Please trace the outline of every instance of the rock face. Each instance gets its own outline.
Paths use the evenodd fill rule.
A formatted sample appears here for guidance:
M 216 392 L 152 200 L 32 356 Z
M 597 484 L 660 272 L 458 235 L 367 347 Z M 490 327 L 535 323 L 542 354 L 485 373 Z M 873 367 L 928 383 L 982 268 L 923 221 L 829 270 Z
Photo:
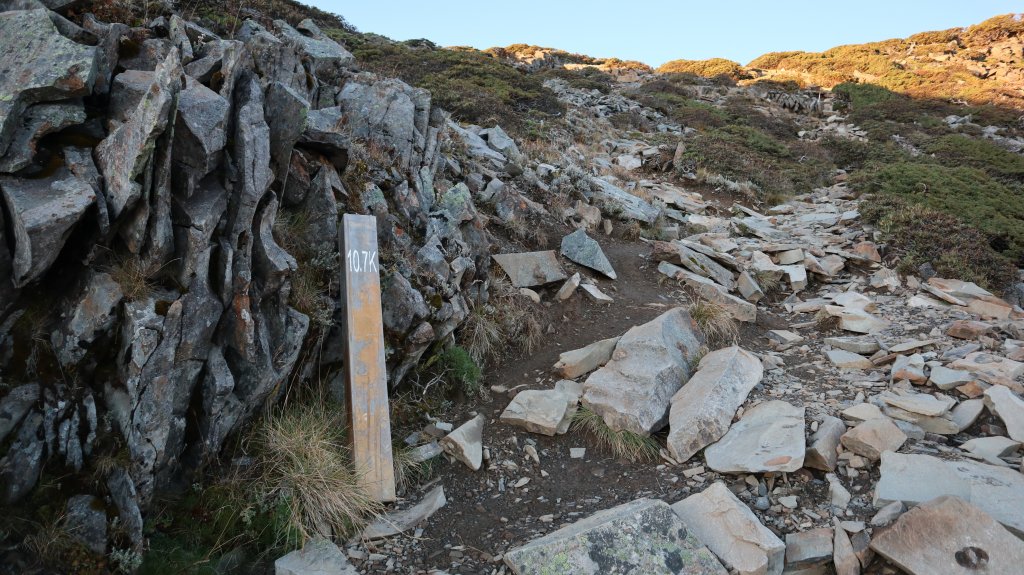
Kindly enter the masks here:
M 611 279 L 616 279 L 617 275 L 598 243 L 587 235 L 583 229 L 563 237 L 561 244 L 561 254 L 576 263 L 598 271 Z
M 611 428 L 646 435 L 663 427 L 667 421 L 671 398 L 691 375 L 691 363 L 701 345 L 701 336 L 685 308 L 675 308 L 645 324 L 631 328 L 619 340 L 609 362 L 589 376 L 584 384 L 583 404 L 602 417 Z
M 763 375 L 763 368 L 759 359 L 741 348 L 734 346 L 707 354 L 701 359 L 697 371 L 690 379 L 672 398 L 669 425 L 668 449 L 673 458 L 679 461 L 686 461 L 706 446 L 721 439 L 728 429 L 736 410 L 742 405 L 750 391 L 760 382 Z
M 901 516 L 892 527 L 879 533 L 871 542 L 871 548 L 880 555 L 891 561 L 910 575 L 927 575 L 937 573 L 967 575 L 979 572 L 1004 575 L 1019 573 L 1024 562 L 1024 543 L 982 510 L 955 496 L 943 496 L 923 503 Z
M 726 567 L 742 575 L 779 575 L 783 572 L 786 546 L 775 534 L 761 524 L 755 515 L 722 482 L 716 482 L 706 489 L 672 505 L 672 509 L 695 536 L 717 555 Z
M 804 466 L 824 471 L 834 471 L 838 461 L 838 455 L 836 449 L 840 444 L 841 438 L 846 431 L 846 427 L 840 418 L 825 416 L 815 433 L 811 438 L 805 457 Z
M 600 512 L 505 553 L 504 562 L 518 575 L 537 573 L 549 573 L 553 575 L 596 575 L 606 573 L 642 573 L 654 575 L 668 575 L 680 573 L 726 575 L 726 571 L 710 551 L 699 542 L 667 504 L 659 500 L 640 499 Z
M 1006 387 L 996 385 L 985 391 L 984 396 L 986 406 L 1001 419 L 1006 427 L 1008 435 L 1014 440 L 1024 442 L 1024 402 Z
M 724 473 L 793 472 L 803 467 L 805 450 L 804 429 L 804 407 L 796 407 L 781 401 L 768 401 L 749 409 L 737 423 L 732 426 L 722 439 L 705 450 L 705 457 L 708 467 Z
M 1019 536 L 1024 533 L 1024 476 L 1015 470 L 967 461 L 946 461 L 927 455 L 887 452 L 882 455 L 880 472 L 881 476 L 874 493 L 874 503 L 876 507 L 895 501 L 901 501 L 908 506 L 914 506 L 944 495 L 956 496 L 987 513 Z
M 172 13 L 141 27 L 104 23 L 65 2 L 15 1 L 0 8 L 0 380 L 0 496 L 5 504 L 25 498 L 48 466 L 72 472 L 93 471 L 96 458 L 109 457 L 125 464 L 87 482 L 117 517 L 130 543 L 143 548 L 143 516 L 155 495 L 216 459 L 225 441 L 292 386 L 341 379 L 343 335 L 332 320 L 341 304 L 337 283 L 339 213 L 360 212 L 376 215 L 381 259 L 391 255 L 383 289 L 389 382 L 397 386 L 432 345 L 451 336 L 489 296 L 492 239 L 466 182 L 523 173 L 523 157 L 499 128 L 491 128 L 484 140 L 431 105 L 430 92 L 353 68 L 353 55 L 310 22 L 240 23 L 236 39 L 222 38 Z M 453 149 L 464 132 L 473 134 L 488 152 L 467 159 Z M 445 444 L 479 466 L 479 441 L 458 446 L 454 438 Z M 531 205 L 517 192 L 505 198 L 510 212 L 522 218 Z M 554 277 L 564 278 L 553 251 Z

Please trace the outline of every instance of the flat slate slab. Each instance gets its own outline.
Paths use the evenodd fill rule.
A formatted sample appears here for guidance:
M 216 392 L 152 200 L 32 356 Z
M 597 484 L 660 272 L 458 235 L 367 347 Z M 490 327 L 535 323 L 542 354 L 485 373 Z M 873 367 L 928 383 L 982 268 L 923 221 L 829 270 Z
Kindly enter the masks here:
M 492 256 L 494 260 L 508 275 L 513 286 L 518 288 L 536 286 L 567 279 L 567 274 L 562 268 L 554 250 L 546 251 L 502 254 L 496 254 Z
M 879 507 L 894 501 L 901 501 L 909 507 L 946 495 L 953 495 L 961 498 L 990 515 L 1018 535 L 1024 535 L 1024 474 L 1012 469 L 967 461 L 948 461 L 922 454 L 904 454 L 888 451 L 881 456 L 880 478 L 874 491 L 874 506 Z
M 804 430 L 805 407 L 797 407 L 782 401 L 775 400 L 762 403 L 747 410 L 741 419 L 732 426 L 722 439 L 706 448 L 705 457 L 708 467 L 723 473 L 792 472 L 802 468 L 806 449 Z
M 587 235 L 584 230 L 580 229 L 564 237 L 561 243 L 561 254 L 576 263 L 598 271 L 611 279 L 616 279 L 617 275 L 615 271 L 597 241 Z
M 688 529 L 667 503 L 659 500 L 640 499 L 597 513 L 505 553 L 504 560 L 516 575 L 593 575 L 614 573 L 640 575 L 675 575 L 683 573 L 694 575 L 724 575 L 728 573 L 715 557 Z

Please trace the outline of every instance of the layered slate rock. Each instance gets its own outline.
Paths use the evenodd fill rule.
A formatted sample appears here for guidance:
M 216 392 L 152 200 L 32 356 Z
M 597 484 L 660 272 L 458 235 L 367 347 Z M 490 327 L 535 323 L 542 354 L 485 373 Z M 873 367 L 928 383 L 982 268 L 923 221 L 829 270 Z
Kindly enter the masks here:
M 96 147 L 94 156 L 106 183 L 106 195 L 110 216 L 115 219 L 138 201 L 142 194 L 142 187 L 136 180 L 149 163 L 158 138 L 168 126 L 171 112 L 175 105 L 177 95 L 182 89 L 183 72 L 177 50 L 173 50 L 157 67 L 150 86 L 132 110 L 124 115 L 128 119 L 119 126 Z
M 554 575 L 595 575 L 609 573 L 643 573 L 647 575 L 675 575 L 681 573 L 696 575 L 727 575 L 727 571 L 714 556 L 688 529 L 684 523 L 664 501 L 639 499 L 600 512 L 505 553 L 504 560 L 516 575 L 543 573 Z
M 563 237 L 561 244 L 561 254 L 576 263 L 598 271 L 611 279 L 616 279 L 617 275 L 597 241 L 587 235 L 583 229 Z
M 1024 442 L 1024 401 L 1007 388 L 1002 386 L 996 385 L 985 391 L 984 400 L 987 407 L 1002 420 L 1007 430 L 1007 434 L 1014 440 Z
M 13 269 L 13 285 L 20 287 L 40 277 L 56 259 L 72 230 L 96 199 L 96 193 L 89 183 L 76 177 L 66 169 L 61 168 L 49 177 L 41 179 L 19 179 L 11 177 L 0 178 L 0 193 L 12 220 L 8 222 L 14 238 Z
M 569 380 L 563 380 L 556 383 L 555 388 L 551 390 L 525 390 L 518 393 L 499 417 L 503 421 L 523 428 L 528 431 L 550 436 L 566 433 L 577 410 L 582 389 L 579 383 Z
M 51 20 L 47 9 L 0 12 L 0 69 L 0 157 L 6 152 L 25 107 L 37 102 L 58 100 L 89 95 L 96 75 L 96 49 L 73 42 L 59 33 Z
M 878 532 L 871 542 L 871 548 L 910 575 L 930 575 L 939 573 L 953 575 L 972 575 L 979 572 L 994 575 L 1010 575 L 1020 573 L 1024 562 L 1024 543 L 985 512 L 957 496 L 942 496 L 926 502 L 903 514 L 891 528 Z
M 660 210 L 642 199 L 623 190 L 601 178 L 594 177 L 590 179 L 593 199 L 603 202 L 606 206 L 606 212 L 620 212 L 623 216 L 650 224 L 654 222 L 660 214 Z
M 672 398 L 669 424 L 670 432 L 667 442 L 672 457 L 679 461 L 686 461 L 706 446 L 719 440 L 728 430 L 736 411 L 744 402 L 748 394 L 762 380 L 763 368 L 759 359 L 752 354 L 738 347 L 734 346 L 707 354 L 700 361 L 698 370 Z
M 704 450 L 708 467 L 720 472 L 729 473 L 794 472 L 802 467 L 805 453 L 804 424 L 804 409 L 778 400 L 761 403 L 746 411 L 741 419 L 731 427 L 722 439 Z
M 722 482 L 716 482 L 706 489 L 672 505 L 672 509 L 695 536 L 717 555 L 726 567 L 741 575 L 779 575 L 783 572 L 786 546 L 775 534 L 764 526 L 747 506 L 740 501 Z
M 624 430 L 646 435 L 663 427 L 667 421 L 671 398 L 690 377 L 692 362 L 699 350 L 702 337 L 686 310 L 680 307 L 669 311 L 645 324 L 633 327 L 620 338 L 609 362 L 589 376 L 584 384 L 583 404 L 600 416 L 613 430 Z
M 566 279 L 567 275 L 559 263 L 555 252 L 549 250 L 536 252 L 497 254 L 492 256 L 495 262 L 505 271 L 514 287 L 532 287 Z
M 956 496 L 987 513 L 1019 536 L 1024 534 L 1024 475 L 1012 469 L 967 461 L 946 461 L 928 455 L 885 452 L 881 456 L 880 479 L 875 488 L 873 501 L 876 508 L 894 501 L 900 501 L 910 507 L 944 495 Z
M 444 451 L 457 459 L 474 471 L 479 470 L 483 460 L 482 435 L 485 419 L 483 415 L 478 415 L 457 428 L 440 441 L 440 445 Z

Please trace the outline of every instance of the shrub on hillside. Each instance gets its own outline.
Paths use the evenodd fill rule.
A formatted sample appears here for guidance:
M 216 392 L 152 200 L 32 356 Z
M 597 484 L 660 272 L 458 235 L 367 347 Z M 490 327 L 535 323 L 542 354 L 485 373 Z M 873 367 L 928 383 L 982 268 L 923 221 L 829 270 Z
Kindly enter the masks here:
M 936 156 L 943 164 L 953 166 L 962 165 L 980 169 L 995 177 L 1009 180 L 1024 181 L 1024 156 L 1009 151 L 997 145 L 991 141 L 959 134 L 950 134 L 928 141 L 924 146 L 925 151 Z
M 876 196 L 861 203 L 860 212 L 863 219 L 878 226 L 901 259 L 898 270 L 906 274 L 917 274 L 917 268 L 926 263 L 931 264 L 939 276 L 972 281 L 988 289 L 999 291 L 1009 286 L 1015 277 L 1015 268 L 1008 259 L 991 248 L 984 234 L 951 214 L 921 205 L 904 198 L 892 196 Z
M 661 74 L 688 73 L 707 78 L 723 76 L 736 80 L 748 77 L 748 74 L 742 66 L 736 62 L 722 58 L 713 58 L 702 60 L 688 60 L 682 59 L 669 61 L 657 68 L 657 72 Z
M 1024 202 L 1019 201 L 1024 190 L 1018 185 L 1010 185 L 1000 182 L 981 170 L 969 167 L 951 167 L 934 164 L 907 161 L 872 166 L 854 175 L 852 182 L 859 191 L 873 194 L 877 197 L 897 198 L 909 205 L 920 205 L 955 218 L 983 233 L 972 248 L 981 251 L 988 249 L 999 252 L 1011 260 L 1018 262 L 1024 261 Z M 993 271 L 985 274 L 989 279 L 987 285 L 1000 287 L 995 281 L 1003 276 Z M 916 225 L 923 225 L 930 222 L 922 221 Z

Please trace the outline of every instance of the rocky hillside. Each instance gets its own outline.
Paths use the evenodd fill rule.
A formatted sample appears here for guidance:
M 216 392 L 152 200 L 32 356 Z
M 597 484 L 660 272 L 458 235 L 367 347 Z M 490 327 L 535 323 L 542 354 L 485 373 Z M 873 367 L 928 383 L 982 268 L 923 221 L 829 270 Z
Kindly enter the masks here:
M 312 557 L 364 572 L 538 572 L 540 566 L 592 561 L 596 573 L 628 567 L 654 572 L 746 570 L 771 573 L 800 568 L 934 573 L 945 568 L 914 555 L 906 539 L 936 514 L 957 514 L 988 538 L 962 560 L 1002 566 L 1019 558 L 1019 503 L 996 492 L 943 501 L 994 480 L 1019 490 L 1020 396 L 1024 243 L 1024 126 L 999 97 L 980 105 L 911 97 L 884 83 L 845 82 L 825 91 L 769 81 L 746 86 L 701 70 L 656 75 L 642 65 L 523 46 L 485 52 L 397 41 L 354 30 L 344 20 L 283 0 L 228 5 L 0 0 L 0 506 L 0 573 L 249 573 L 275 570 L 305 574 Z M 394 449 L 402 501 L 388 509 L 367 499 L 346 452 L 338 225 L 344 212 L 377 216 Z M 1019 42 L 1013 18 L 955 33 L 964 46 Z M 728 506 L 735 522 L 697 521 L 703 505 Z M 749 531 L 759 542 L 740 557 L 729 542 Z M 627 535 L 642 523 L 657 546 Z M 962 533 L 951 529 L 936 545 L 956 544 Z M 931 482 L 924 500 L 906 487 Z

